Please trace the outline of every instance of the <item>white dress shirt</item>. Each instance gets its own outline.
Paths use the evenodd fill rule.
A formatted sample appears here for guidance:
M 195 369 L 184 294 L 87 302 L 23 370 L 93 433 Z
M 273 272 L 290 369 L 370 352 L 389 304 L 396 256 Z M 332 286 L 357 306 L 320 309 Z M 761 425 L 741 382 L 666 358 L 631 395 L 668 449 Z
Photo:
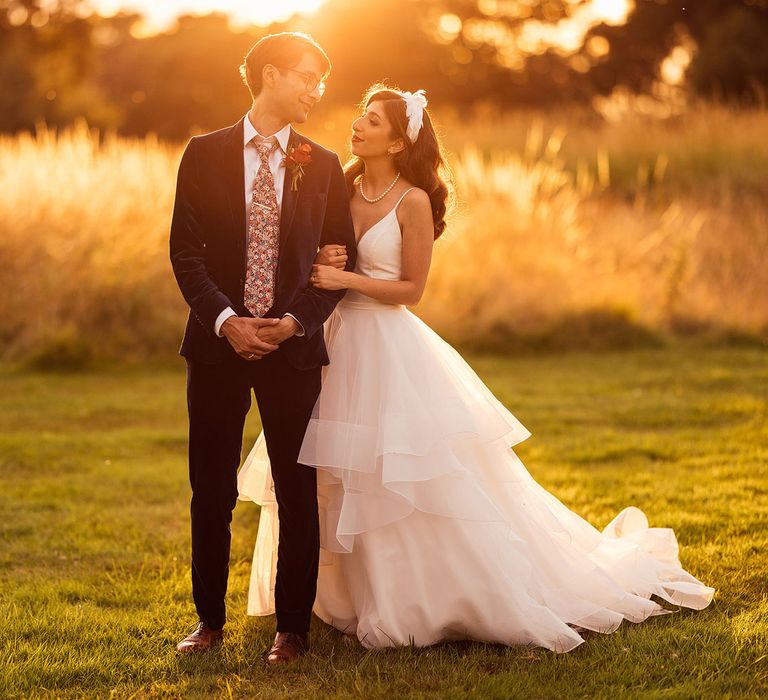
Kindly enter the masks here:
M 252 204 L 254 184 L 261 165 L 261 161 L 255 143 L 278 143 L 280 147 L 274 149 L 269 157 L 269 166 L 273 177 L 278 207 L 278 214 L 281 213 L 286 169 L 282 164 L 283 159 L 286 154 L 291 130 L 290 124 L 286 124 L 282 129 L 270 136 L 262 136 L 251 123 L 247 113 L 243 121 L 244 132 L 244 149 L 243 147 L 245 198 L 246 212 L 249 212 Z M 214 330 L 217 336 L 221 337 L 220 329 L 226 319 L 237 314 L 232 307 L 228 307 L 220 313 L 215 322 Z M 304 330 L 300 322 L 291 314 L 283 314 L 295 319 L 299 327 L 299 331 L 295 334 L 300 336 L 304 335 Z

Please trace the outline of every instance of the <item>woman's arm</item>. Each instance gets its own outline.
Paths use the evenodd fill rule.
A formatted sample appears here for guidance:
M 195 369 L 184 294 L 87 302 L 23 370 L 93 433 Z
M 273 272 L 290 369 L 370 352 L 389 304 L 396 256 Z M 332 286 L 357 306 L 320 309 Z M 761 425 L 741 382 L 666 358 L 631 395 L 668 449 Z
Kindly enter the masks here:
M 319 242 L 320 246 L 336 243 L 345 248 L 347 255 L 346 268 L 354 269 L 356 250 L 355 232 L 350 211 L 349 197 L 342 168 L 337 156 L 333 155 L 327 191 L 327 203 Z M 322 329 L 322 325 L 338 302 L 344 295 L 328 288 L 312 287 L 303 287 L 283 312 L 294 317 L 303 328 L 308 339 Z
M 374 279 L 348 271 L 340 270 L 324 265 L 313 265 L 312 284 L 320 288 L 335 289 L 351 289 L 382 302 L 395 304 L 414 305 L 418 303 L 423 293 L 429 270 L 434 240 L 434 227 L 429 197 L 423 190 L 414 189 L 400 204 L 398 217 L 402 228 L 402 272 L 400 280 L 388 280 Z

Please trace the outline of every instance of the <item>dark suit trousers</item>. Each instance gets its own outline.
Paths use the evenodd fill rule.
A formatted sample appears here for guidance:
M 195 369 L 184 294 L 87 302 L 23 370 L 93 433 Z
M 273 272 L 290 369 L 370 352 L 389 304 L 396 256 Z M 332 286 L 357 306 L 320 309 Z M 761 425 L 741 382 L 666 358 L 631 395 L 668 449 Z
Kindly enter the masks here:
M 260 360 L 246 361 L 231 353 L 225 362 L 213 365 L 190 361 L 187 365 L 187 391 L 190 426 L 189 443 L 189 471 L 191 487 L 192 561 L 193 596 L 199 617 L 212 628 L 221 628 L 226 621 L 225 600 L 229 566 L 232 512 L 237 502 L 237 470 L 240 463 L 244 421 L 251 404 L 252 389 L 258 405 L 272 468 L 280 525 L 275 599 L 278 631 L 303 633 L 308 631 L 316 592 L 319 555 L 319 529 L 315 468 L 296 463 L 308 421 L 320 390 L 321 367 L 300 371 L 291 366 L 278 350 Z

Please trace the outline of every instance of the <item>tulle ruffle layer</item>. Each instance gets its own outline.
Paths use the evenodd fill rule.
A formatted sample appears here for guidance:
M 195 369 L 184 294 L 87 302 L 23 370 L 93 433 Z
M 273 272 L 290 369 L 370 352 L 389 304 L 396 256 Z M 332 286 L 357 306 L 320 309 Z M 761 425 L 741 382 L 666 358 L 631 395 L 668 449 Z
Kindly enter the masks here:
M 645 515 L 636 507 L 625 508 L 601 533 L 535 482 L 512 448 L 531 433 L 498 401 L 457 352 L 406 309 L 374 303 L 342 302 L 325 326 L 331 363 L 324 371 L 323 388 L 304 440 L 298 461 L 317 467 L 322 551 L 316 614 L 337 628 L 355 632 L 365 646 L 424 645 L 455 638 L 540 646 L 566 652 L 584 641 L 577 628 L 611 633 L 624 619 L 637 622 L 669 611 L 650 599 L 654 595 L 673 604 L 699 609 L 711 602 L 713 591 L 681 568 L 675 534 L 669 529 L 649 528 Z M 240 497 L 263 504 L 249 597 L 249 614 L 272 613 L 277 541 L 277 514 L 265 446 L 260 437 L 239 475 Z

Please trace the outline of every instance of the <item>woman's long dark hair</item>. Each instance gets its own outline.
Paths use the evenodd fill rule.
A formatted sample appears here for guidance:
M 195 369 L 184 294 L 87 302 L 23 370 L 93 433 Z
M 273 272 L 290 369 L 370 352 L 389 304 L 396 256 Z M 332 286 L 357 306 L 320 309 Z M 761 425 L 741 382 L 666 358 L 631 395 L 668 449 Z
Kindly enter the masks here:
M 451 176 L 438 139 L 428 112 L 424 109 L 423 122 L 415 143 L 411 142 L 406 133 L 408 122 L 405 102 L 400 91 L 381 84 L 374 84 L 366 93 L 361 105 L 364 110 L 373 101 L 382 101 L 386 115 L 392 127 L 394 138 L 401 137 L 405 145 L 405 149 L 394 155 L 394 164 L 401 176 L 426 192 L 430 199 L 434 225 L 434 239 L 438 238 L 446 228 L 445 218 L 448 206 L 454 197 Z M 365 167 L 364 162 L 354 155 L 344 168 L 345 177 L 350 196 L 353 196 L 357 178 L 364 173 Z

